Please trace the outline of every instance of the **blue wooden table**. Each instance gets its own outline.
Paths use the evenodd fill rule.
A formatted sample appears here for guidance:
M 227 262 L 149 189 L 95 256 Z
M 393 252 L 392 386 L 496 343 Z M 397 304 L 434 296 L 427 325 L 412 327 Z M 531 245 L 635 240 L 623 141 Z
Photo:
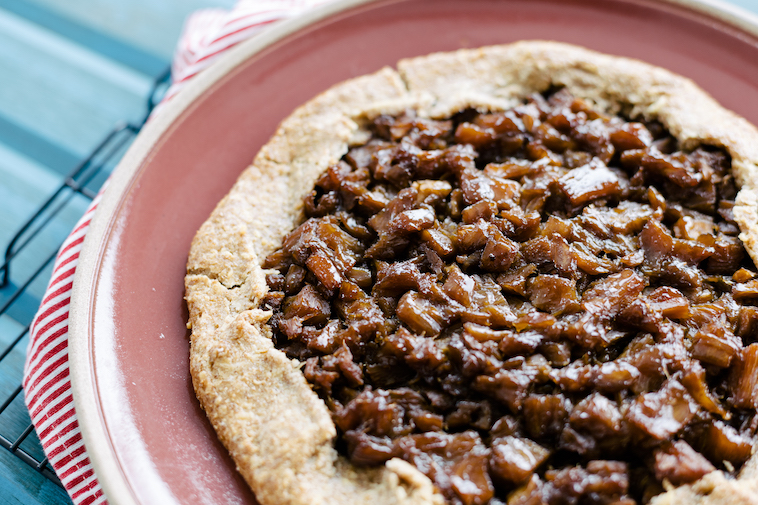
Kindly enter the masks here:
M 94 193 L 128 145 L 146 112 L 146 103 L 156 80 L 166 71 L 185 16 L 195 9 L 210 7 L 230 8 L 235 0 L 0 0 L 0 282 L 9 267 L 8 283 L 0 289 L 0 447 L 0 504 L 52 504 L 71 503 L 67 495 L 52 479 L 35 433 L 29 430 L 30 421 L 19 389 L 28 336 L 26 332 L 48 280 L 54 252 L 86 207 Z M 67 178 L 120 121 L 135 125 L 116 133 L 74 179 Z M 731 0 L 735 4 L 758 13 L 758 0 Z M 50 204 L 38 217 L 34 215 L 48 200 Z M 2 256 L 7 246 L 12 243 L 9 259 Z M 19 230 L 28 222 L 29 229 L 17 237 Z M 84 181 L 84 189 L 74 191 Z
M 205 7 L 231 8 L 235 0 L 0 0 L 0 283 L 9 267 L 8 283 L 0 288 L 0 471 L 0 504 L 52 504 L 71 503 L 65 491 L 53 480 L 35 433 L 29 430 L 30 422 L 19 387 L 28 339 L 27 330 L 50 275 L 52 255 L 89 203 L 89 199 L 122 155 L 144 115 L 154 82 L 168 69 L 173 49 L 187 13 Z M 118 132 L 83 171 L 66 185 L 68 177 L 119 122 L 131 123 L 135 127 Z M 10 257 L 2 255 L 27 221 L 32 225 L 12 245 Z M 50 199 L 50 206 L 35 219 L 38 209 Z M 91 178 L 80 192 L 70 188 Z

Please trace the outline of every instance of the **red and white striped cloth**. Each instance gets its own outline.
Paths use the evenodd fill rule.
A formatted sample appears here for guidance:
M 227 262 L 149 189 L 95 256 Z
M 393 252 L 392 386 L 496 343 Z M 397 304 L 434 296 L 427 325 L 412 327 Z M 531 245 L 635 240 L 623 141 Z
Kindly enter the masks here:
M 63 244 L 55 262 L 53 273 L 40 307 L 32 323 L 23 380 L 26 404 L 46 455 L 76 505 L 107 503 L 88 457 L 79 428 L 72 395 L 68 361 L 68 322 L 72 286 L 83 242 L 102 194 L 102 190 Z M 177 46 L 172 67 L 172 83 L 162 104 L 178 93 L 192 78 L 219 58 L 226 50 L 256 34 L 274 21 L 292 16 L 317 5 L 327 3 L 332 0 L 240 0 L 232 10 L 208 9 L 195 12 L 188 18 Z M 160 105 L 153 113 L 159 113 Z

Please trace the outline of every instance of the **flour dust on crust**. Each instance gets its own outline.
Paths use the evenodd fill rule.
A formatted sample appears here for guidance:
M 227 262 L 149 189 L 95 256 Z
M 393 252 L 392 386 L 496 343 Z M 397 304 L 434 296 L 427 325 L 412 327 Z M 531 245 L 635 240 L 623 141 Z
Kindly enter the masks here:
M 420 117 L 443 118 L 468 107 L 492 111 L 507 110 L 531 94 L 565 86 L 575 96 L 589 101 L 603 111 L 661 122 L 686 150 L 702 144 L 723 148 L 732 158 L 733 172 L 741 188 L 733 214 L 742 230 L 740 237 L 753 260 L 758 260 L 758 131 L 745 120 L 724 109 L 688 79 L 638 61 L 606 55 L 556 42 L 527 41 L 508 45 L 430 55 L 399 61 L 397 71 L 389 68 L 338 84 L 297 109 L 282 124 L 200 229 L 193 241 L 187 266 L 186 289 L 191 335 L 190 369 L 198 399 L 237 466 L 263 505 L 308 504 L 442 504 L 444 500 L 426 476 L 404 461 L 392 458 L 384 467 L 370 469 L 354 467 L 334 449 L 336 429 L 324 402 L 313 392 L 300 371 L 300 364 L 273 347 L 267 321 L 271 314 L 260 309 L 260 302 L 268 290 L 260 261 L 279 246 L 284 235 L 294 228 L 301 217 L 302 197 L 311 190 L 318 176 L 346 153 L 349 147 L 367 137 L 362 125 L 371 117 L 414 109 Z M 735 480 L 716 470 L 693 484 L 679 487 L 654 498 L 654 505 L 679 503 L 708 504 L 756 503 L 758 488 L 758 459 L 754 455 Z

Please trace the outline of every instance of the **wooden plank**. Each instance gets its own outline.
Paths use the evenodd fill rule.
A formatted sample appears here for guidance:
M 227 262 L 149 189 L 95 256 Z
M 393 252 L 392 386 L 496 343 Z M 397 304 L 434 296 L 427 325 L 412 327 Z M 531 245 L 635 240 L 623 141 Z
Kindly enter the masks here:
M 87 155 L 117 121 L 135 121 L 144 114 L 144 101 L 152 86 L 152 78 L 110 60 L 88 49 L 13 14 L 0 9 L 0 47 L 4 48 L 0 55 L 0 115 L 46 140 L 80 157 Z
M 6 247 L 25 221 L 34 215 L 40 204 L 50 196 L 61 185 L 62 177 L 32 160 L 5 146 L 0 145 L 0 264 Z M 70 202 L 60 210 L 37 238 L 30 243 L 11 264 L 11 279 L 17 285 L 24 283 L 34 272 L 57 248 L 69 233 L 89 204 L 89 200 L 80 195 L 73 195 Z M 34 309 L 33 304 L 42 296 L 50 274 L 40 277 L 26 294 L 26 312 Z M 10 296 L 11 288 L 3 288 L 0 292 L 0 302 Z
M 231 8 L 237 0 L 166 0 L 159 2 L 152 0 L 134 0 L 118 2 L 111 0 L 68 0 L 64 2 L 57 0 L 36 0 L 32 3 L 44 6 L 48 9 L 80 24 L 109 34 L 133 46 L 167 59 L 171 58 L 185 18 L 193 11 L 203 8 Z
M 24 18 L 33 23 L 50 30 L 71 41 L 95 51 L 107 58 L 130 67 L 148 76 L 159 76 L 166 67 L 168 57 L 160 57 L 142 50 L 127 43 L 116 39 L 104 32 L 100 31 L 101 27 L 96 24 L 94 29 L 90 27 L 85 26 L 35 3 L 24 0 L 0 0 L 0 8 Z
M 70 499 L 64 490 L 5 450 L 0 448 L 0 503 L 18 505 L 35 505 L 44 504 L 55 505 L 72 503 Z
M 741 7 L 758 14 L 758 0 L 727 0 L 727 3 L 731 3 Z
M 60 175 L 67 175 L 80 163 L 80 157 L 60 146 L 47 141 L 35 132 L 27 129 L 0 115 L 0 145 L 11 146 L 21 154 Z
M 38 208 L 59 186 L 63 180 L 62 176 L 8 147 L 0 144 L 0 246 L 8 243 L 21 224 L 34 214 Z M 82 214 L 88 204 L 87 199 L 79 195 L 73 199 L 71 207 L 61 214 L 58 226 L 57 238 L 64 238 L 71 227 Z
M 0 362 L 0 405 L 4 404 L 20 383 L 29 336 L 25 336 Z M 23 398 L 20 394 L 7 409 L 0 413 L 0 433 L 9 439 L 20 435 L 29 422 L 28 413 L 18 407 L 23 407 Z M 25 326 L 3 314 L 0 318 L 0 352 L 5 352 L 14 339 L 23 332 Z
M 20 437 L 31 422 L 27 411 L 24 404 L 23 395 L 18 395 L 8 408 L 4 412 L 0 414 L 0 433 L 6 438 L 13 442 Z M 0 377 L 10 377 L 3 368 L 2 366 L 7 359 L 0 363 Z M 45 457 L 41 454 L 41 450 L 35 450 L 34 457 L 38 458 L 39 462 Z M 14 390 L 19 385 L 18 380 L 20 375 L 15 377 L 16 381 L 13 385 Z M 5 391 L 0 397 L 4 402 L 8 394 Z M 0 451 L 5 450 L 0 447 Z M 13 390 L 7 391 L 12 392 Z

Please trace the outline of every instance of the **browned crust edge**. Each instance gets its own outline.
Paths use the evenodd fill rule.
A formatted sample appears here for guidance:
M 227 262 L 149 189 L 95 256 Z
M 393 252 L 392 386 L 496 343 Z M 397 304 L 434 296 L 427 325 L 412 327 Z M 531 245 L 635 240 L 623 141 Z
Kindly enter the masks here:
M 741 187 L 734 213 L 742 231 L 740 237 L 754 261 L 758 260 L 758 131 L 750 123 L 723 108 L 688 79 L 638 61 L 609 56 L 557 42 L 528 42 L 438 54 L 399 61 L 397 72 L 389 69 L 341 83 L 305 104 L 286 119 L 200 229 L 191 246 L 185 284 L 192 331 L 190 369 L 198 399 L 241 472 L 263 505 L 308 504 L 441 504 L 443 500 L 426 477 L 402 460 L 392 460 L 380 469 L 357 469 L 338 456 L 332 445 L 336 430 L 325 405 L 310 388 L 296 364 L 272 346 L 267 320 L 270 314 L 257 308 L 267 289 L 259 260 L 278 247 L 284 234 L 293 228 L 301 214 L 301 197 L 310 190 L 321 172 L 341 158 L 351 144 L 365 135 L 360 122 L 381 112 L 392 113 L 411 107 L 427 117 L 443 117 L 468 106 L 497 111 L 507 108 L 532 93 L 562 85 L 606 111 L 660 120 L 687 149 L 702 144 L 723 147 L 732 157 L 733 171 Z M 686 503 L 709 505 L 758 503 L 758 456 L 752 457 L 735 481 L 717 470 L 692 485 L 678 487 L 653 499 L 655 505 Z

